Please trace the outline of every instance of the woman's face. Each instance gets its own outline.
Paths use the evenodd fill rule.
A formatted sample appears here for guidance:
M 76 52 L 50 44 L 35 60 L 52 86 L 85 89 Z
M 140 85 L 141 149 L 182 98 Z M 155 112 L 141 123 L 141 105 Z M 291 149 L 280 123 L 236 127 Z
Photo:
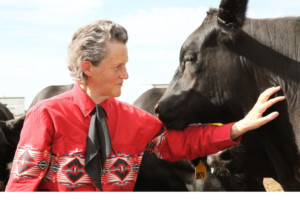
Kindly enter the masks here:
M 107 57 L 102 60 L 100 64 L 91 67 L 91 74 L 88 78 L 87 84 L 96 92 L 98 97 L 99 96 L 108 98 L 113 97 L 119 97 L 121 94 L 121 89 L 124 80 L 128 79 L 128 74 L 126 68 L 126 64 L 128 61 L 128 56 L 126 44 L 120 42 L 108 41 L 107 44 Z

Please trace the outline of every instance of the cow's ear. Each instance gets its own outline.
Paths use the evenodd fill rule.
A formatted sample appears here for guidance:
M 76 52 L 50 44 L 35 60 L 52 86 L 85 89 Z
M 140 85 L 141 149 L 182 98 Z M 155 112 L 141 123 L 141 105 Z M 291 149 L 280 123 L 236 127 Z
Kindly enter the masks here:
M 246 13 L 248 0 L 222 0 L 219 7 L 218 19 L 218 23 L 219 23 L 226 26 L 226 27 L 230 29 L 234 29 L 241 28 L 243 25 L 246 17 Z

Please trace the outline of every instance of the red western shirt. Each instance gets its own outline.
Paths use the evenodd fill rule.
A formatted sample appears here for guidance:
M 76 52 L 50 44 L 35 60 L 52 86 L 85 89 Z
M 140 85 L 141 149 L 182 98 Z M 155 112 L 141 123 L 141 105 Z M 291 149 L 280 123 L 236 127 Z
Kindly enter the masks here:
M 90 115 L 96 105 L 81 88 L 77 82 L 73 89 L 50 99 L 40 102 L 29 111 L 26 117 L 14 159 L 10 178 L 5 191 L 34 191 L 38 190 L 55 191 L 99 191 L 85 171 L 85 159 L 86 143 L 91 115 Z M 240 142 L 240 137 L 236 143 L 230 139 L 230 131 L 232 124 L 220 126 L 190 126 L 183 131 L 169 130 L 165 129 L 163 134 L 156 136 L 161 130 L 163 123 L 155 117 L 140 109 L 126 103 L 110 98 L 100 104 L 107 113 L 106 117 L 113 150 L 105 162 L 101 178 L 103 191 L 132 191 L 136 180 L 144 151 L 147 144 L 152 141 L 152 148 L 147 150 L 161 158 L 173 161 L 186 159 L 191 160 L 199 157 L 217 152 Z

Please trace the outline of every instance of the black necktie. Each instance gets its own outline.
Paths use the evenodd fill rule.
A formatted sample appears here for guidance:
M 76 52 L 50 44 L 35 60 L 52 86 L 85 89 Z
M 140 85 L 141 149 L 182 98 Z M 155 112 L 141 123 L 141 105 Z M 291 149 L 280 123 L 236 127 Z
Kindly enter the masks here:
M 105 117 L 105 112 L 100 105 L 96 105 L 95 110 L 91 118 L 86 146 L 86 150 L 85 169 L 87 173 L 91 178 L 94 182 L 97 187 L 102 191 L 101 180 L 101 172 L 105 161 L 107 157 L 110 153 L 112 149 L 109 131 L 108 130 Z M 100 153 L 100 159 L 98 158 Z

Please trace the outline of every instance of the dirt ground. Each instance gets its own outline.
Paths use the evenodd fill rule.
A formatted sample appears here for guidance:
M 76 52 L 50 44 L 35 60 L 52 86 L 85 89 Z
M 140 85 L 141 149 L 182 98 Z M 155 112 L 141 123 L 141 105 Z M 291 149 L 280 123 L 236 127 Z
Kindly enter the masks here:
M 264 178 L 264 179 L 263 183 L 265 187 L 267 192 L 283 192 L 283 190 L 280 184 L 275 181 L 274 179 L 270 178 Z

